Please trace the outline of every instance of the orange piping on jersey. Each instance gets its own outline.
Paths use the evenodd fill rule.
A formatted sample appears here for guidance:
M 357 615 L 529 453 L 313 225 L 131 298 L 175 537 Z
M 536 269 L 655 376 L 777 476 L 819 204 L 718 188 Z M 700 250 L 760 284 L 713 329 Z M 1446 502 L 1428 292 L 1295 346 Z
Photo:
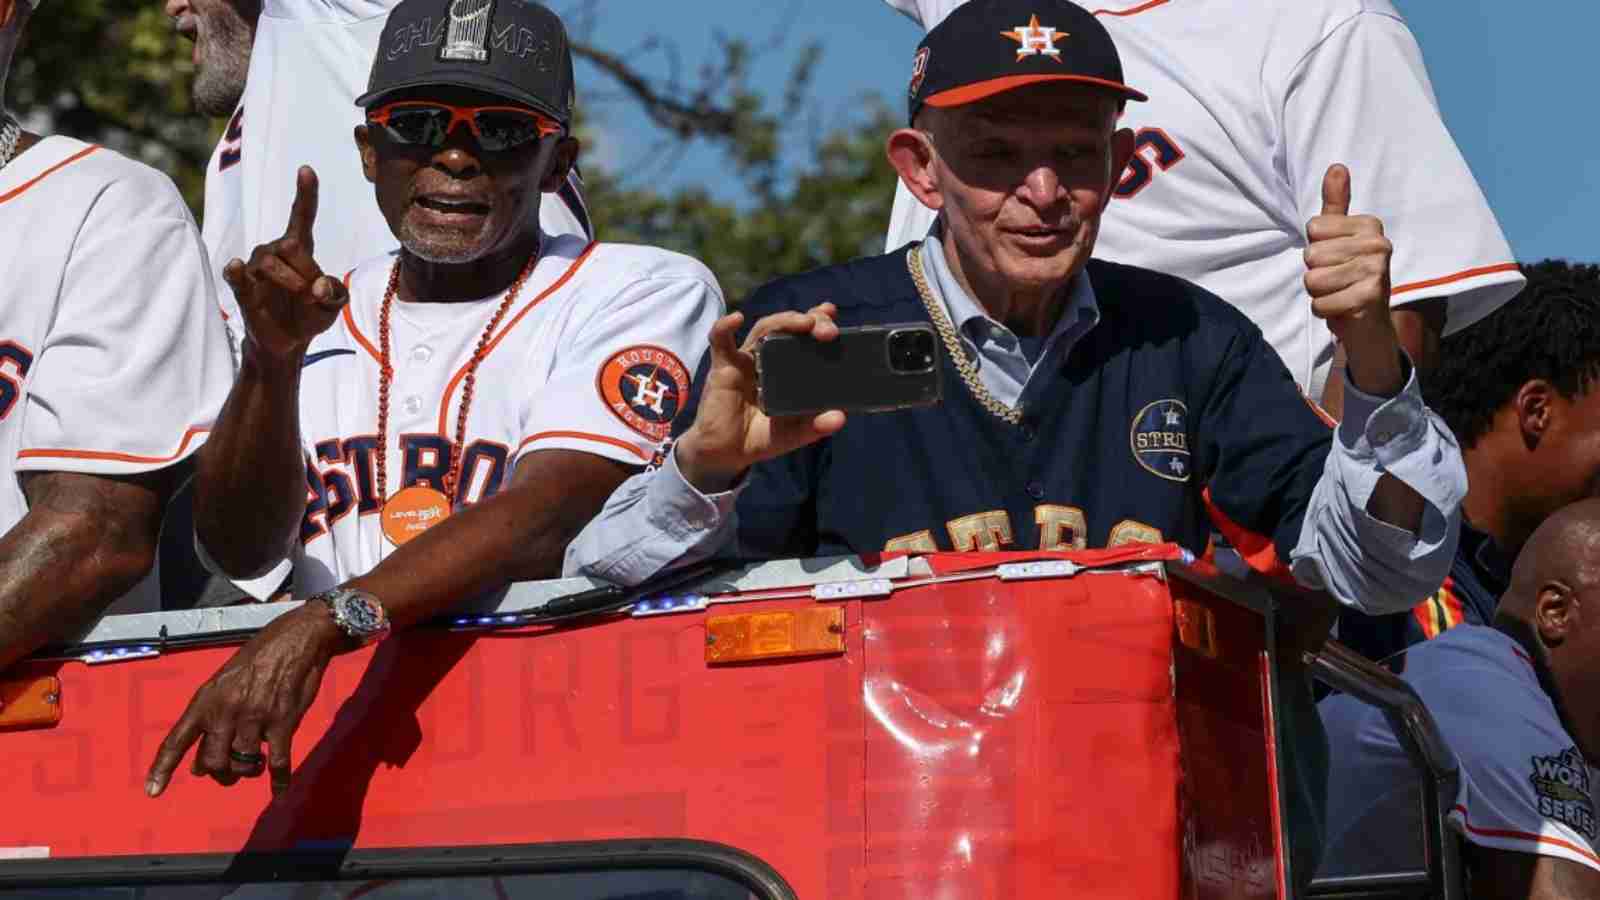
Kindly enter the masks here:
M 1202 492 L 1202 499 L 1213 522 L 1234 547 L 1244 561 L 1255 571 L 1285 581 L 1292 582 L 1293 578 L 1288 566 L 1279 558 L 1273 539 L 1235 523 L 1213 502 L 1209 486 Z
M 1459 597 L 1455 594 L 1453 582 L 1447 577 L 1438 595 L 1445 613 L 1446 629 L 1461 625 L 1465 620 L 1464 609 Z
M 1468 811 L 1463 805 L 1457 804 L 1452 808 L 1462 816 L 1464 827 L 1473 834 L 1488 837 L 1516 838 L 1556 846 L 1578 854 L 1600 866 L 1600 857 L 1590 850 L 1562 839 L 1509 829 L 1485 829 L 1476 827 L 1467 821 Z
M 342 313 L 347 328 L 358 344 L 371 356 L 373 360 L 381 365 L 381 359 L 377 350 L 361 332 L 354 322 L 351 310 L 351 304 L 348 299 Z M 347 272 L 343 279 L 348 298 L 351 282 L 354 270 Z
M 481 358 L 487 358 L 510 331 L 515 328 L 525 315 L 545 299 L 566 284 L 591 255 L 598 242 L 591 242 L 582 253 L 561 276 L 519 311 L 483 349 Z M 441 401 L 438 434 L 447 436 L 447 423 L 450 400 L 456 388 L 472 364 L 470 357 L 449 381 Z
M 92 145 L 51 166 L 33 178 L 14 189 L 4 194 L 0 194 L 0 203 L 8 201 L 20 195 L 50 175 L 67 166 L 100 149 L 99 145 Z
M 646 461 L 650 460 L 650 455 L 642 451 L 636 446 L 628 442 L 607 436 L 573 431 L 550 431 L 535 434 L 523 440 L 516 449 L 519 453 L 530 444 L 542 439 L 551 438 L 565 438 L 592 441 L 602 443 L 624 449 Z
M 190 427 L 184 435 L 177 450 L 172 455 L 164 457 L 152 457 L 112 452 L 69 449 L 37 449 L 23 450 L 18 453 L 18 459 L 35 458 L 61 458 L 105 460 L 134 463 L 167 463 L 178 459 L 183 453 L 195 436 L 210 432 L 210 427 Z
M 1092 14 L 1096 16 L 1105 15 L 1120 17 L 1132 16 L 1166 4 L 1172 0 L 1149 0 L 1151 1 L 1133 8 L 1119 11 L 1108 9 L 1095 10 Z
M 1395 286 L 1391 290 L 1391 296 L 1409 292 L 1452 283 L 1483 275 L 1505 272 L 1519 271 L 1518 263 L 1512 262 L 1475 268 L 1438 278 Z
M 1421 629 L 1425 640 L 1432 640 L 1443 630 L 1440 625 L 1437 608 L 1434 601 L 1434 597 L 1430 596 L 1413 607 L 1412 615 Z
M 1447 576 L 1440 589 L 1414 607 L 1412 613 L 1422 630 L 1425 638 L 1431 640 L 1449 629 L 1461 624 L 1464 620 L 1464 612 L 1461 602 L 1454 592 L 1453 581 Z

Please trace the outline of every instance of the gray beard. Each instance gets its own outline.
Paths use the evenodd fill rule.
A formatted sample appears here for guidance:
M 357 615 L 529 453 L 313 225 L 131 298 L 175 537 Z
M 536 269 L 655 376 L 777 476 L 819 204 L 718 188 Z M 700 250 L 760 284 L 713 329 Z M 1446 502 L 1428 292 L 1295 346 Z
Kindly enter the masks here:
M 248 63 L 248 55 L 242 60 L 231 56 L 222 60 L 203 65 L 197 75 L 193 88 L 193 100 L 196 110 L 207 117 L 220 118 L 232 115 L 241 100 L 245 86 Z
M 213 27 L 203 37 L 201 58 L 192 92 L 194 105 L 201 114 L 214 118 L 231 117 L 244 94 L 253 42 L 253 34 L 242 22 L 231 21 L 223 14 L 210 21 Z

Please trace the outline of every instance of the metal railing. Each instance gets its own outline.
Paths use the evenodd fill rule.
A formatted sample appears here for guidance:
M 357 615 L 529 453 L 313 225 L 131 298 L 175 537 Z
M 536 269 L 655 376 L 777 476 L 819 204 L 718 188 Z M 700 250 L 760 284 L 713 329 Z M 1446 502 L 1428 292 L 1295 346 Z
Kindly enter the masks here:
M 1448 815 L 1459 787 L 1459 770 L 1456 757 L 1444 740 L 1428 710 L 1411 686 L 1394 674 L 1334 641 L 1328 641 L 1318 654 L 1306 653 L 1304 659 L 1312 676 L 1323 683 L 1382 711 L 1422 780 L 1425 871 L 1314 879 L 1306 896 L 1346 900 L 1390 898 L 1432 897 L 1441 900 L 1465 900 L 1465 880 L 1458 839 L 1448 824 Z

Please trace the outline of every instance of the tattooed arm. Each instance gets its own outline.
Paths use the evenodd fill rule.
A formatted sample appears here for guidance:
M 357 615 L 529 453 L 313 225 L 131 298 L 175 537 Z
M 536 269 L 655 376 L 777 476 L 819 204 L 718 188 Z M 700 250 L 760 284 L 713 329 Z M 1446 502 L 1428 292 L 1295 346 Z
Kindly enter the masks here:
M 165 503 L 189 472 L 187 464 L 125 477 L 61 472 L 25 472 L 18 475 L 30 511 L 0 539 L 0 672 L 48 643 L 70 637 L 95 620 L 109 604 L 136 585 L 153 566 Z

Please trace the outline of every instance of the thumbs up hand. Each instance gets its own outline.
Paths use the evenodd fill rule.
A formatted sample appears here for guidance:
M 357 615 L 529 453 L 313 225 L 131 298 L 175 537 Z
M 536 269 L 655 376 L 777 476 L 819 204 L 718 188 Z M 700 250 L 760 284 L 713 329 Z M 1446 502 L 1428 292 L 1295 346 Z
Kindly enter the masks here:
M 313 258 L 314 246 L 313 229 L 317 214 L 319 185 L 314 169 L 302 166 L 297 173 L 296 194 L 284 237 L 255 248 L 248 263 L 235 258 L 226 265 L 222 274 L 235 295 L 246 322 L 250 350 L 276 361 L 293 360 L 302 354 L 316 336 L 330 327 L 348 299 L 346 288 L 339 279 L 325 275 Z
M 1383 223 L 1374 216 L 1351 215 L 1351 175 L 1346 167 L 1337 163 L 1328 169 L 1323 182 L 1323 210 L 1307 224 L 1308 245 L 1304 254 L 1307 271 L 1304 282 L 1312 301 L 1312 313 L 1325 321 L 1346 352 L 1351 383 L 1362 392 L 1379 397 L 1396 396 L 1406 383 L 1397 333 L 1390 315 L 1390 268 L 1393 246 L 1384 235 Z

